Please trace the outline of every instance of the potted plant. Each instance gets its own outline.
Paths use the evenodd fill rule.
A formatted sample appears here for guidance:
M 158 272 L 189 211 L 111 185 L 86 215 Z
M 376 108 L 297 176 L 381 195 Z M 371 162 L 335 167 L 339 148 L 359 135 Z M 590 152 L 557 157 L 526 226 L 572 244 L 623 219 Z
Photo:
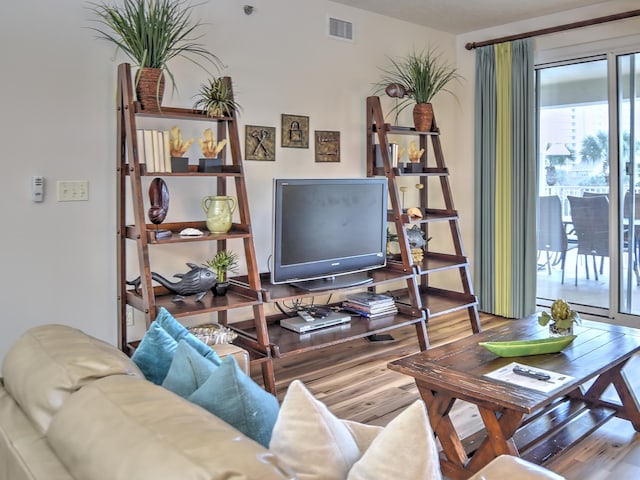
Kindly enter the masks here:
M 229 79 L 215 77 L 209 80 L 207 84 L 202 84 L 200 90 L 196 96 L 197 100 L 194 105 L 194 109 L 201 109 L 205 111 L 208 116 L 213 117 L 231 116 L 233 111 L 239 111 L 242 107 L 234 100 L 232 86 Z
M 239 257 L 236 253 L 230 250 L 219 250 L 214 257 L 205 262 L 203 265 L 214 270 L 217 276 L 217 282 L 214 291 L 216 295 L 221 296 L 225 295 L 228 288 L 227 272 L 229 271 L 233 272 L 237 269 Z
M 138 99 L 145 109 L 159 110 L 164 89 L 164 71 L 168 75 L 175 90 L 174 76 L 168 66 L 168 62 L 175 57 L 184 57 L 209 72 L 204 64 L 211 64 L 219 70 L 220 60 L 197 41 L 201 37 L 195 33 L 202 23 L 191 18 L 192 7 L 182 0 L 123 0 L 123 5 L 113 5 L 103 2 L 90 4 L 99 26 L 92 28 L 97 33 L 99 38 L 109 41 L 116 45 L 116 49 L 122 50 L 139 68 L 135 81 Z
M 441 55 L 430 49 L 420 52 L 413 52 L 398 60 L 390 59 L 391 67 L 382 70 L 383 74 L 382 80 L 378 83 L 379 91 L 384 91 L 389 95 L 403 100 L 397 104 L 394 110 L 399 113 L 410 104 L 415 102 L 413 114 L 415 127 L 417 131 L 431 131 L 433 112 L 431 102 L 434 96 L 442 90 L 451 94 L 454 93 L 446 87 L 450 82 L 461 78 L 455 68 L 441 61 Z
M 580 318 L 578 313 L 570 308 L 570 305 L 565 301 L 561 299 L 557 299 L 552 303 L 550 313 L 544 312 L 541 313 L 538 318 L 538 323 L 542 326 L 549 324 L 549 331 L 551 336 L 556 336 L 573 335 L 573 324 L 580 324 Z

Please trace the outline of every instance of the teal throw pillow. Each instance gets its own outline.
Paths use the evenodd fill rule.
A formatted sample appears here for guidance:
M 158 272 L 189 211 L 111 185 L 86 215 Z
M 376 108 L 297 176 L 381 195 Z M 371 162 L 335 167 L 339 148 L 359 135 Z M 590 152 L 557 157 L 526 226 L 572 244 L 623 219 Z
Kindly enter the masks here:
M 163 307 L 161 307 L 156 318 L 154 323 L 157 323 L 162 326 L 165 331 L 178 342 L 184 340 L 203 356 L 212 360 L 217 365 L 221 364 L 221 359 L 213 349 L 196 337 L 185 327 L 179 322 Z
M 209 359 L 205 358 L 192 347 L 184 340 L 179 340 L 175 353 L 166 377 L 162 383 L 163 387 L 185 398 L 190 395 L 203 385 L 218 366 Z
M 177 346 L 177 341 L 165 331 L 160 324 L 153 322 L 150 328 L 146 332 L 131 358 L 134 363 L 140 368 L 146 379 L 160 386 L 165 378 L 172 362 Z
M 244 434 L 267 448 L 269 444 L 273 428 L 279 412 L 279 405 L 276 397 L 263 389 L 241 370 L 233 356 L 229 356 L 224 359 L 219 367 L 214 370 L 204 384 L 186 399 L 204 408 L 231 425 Z

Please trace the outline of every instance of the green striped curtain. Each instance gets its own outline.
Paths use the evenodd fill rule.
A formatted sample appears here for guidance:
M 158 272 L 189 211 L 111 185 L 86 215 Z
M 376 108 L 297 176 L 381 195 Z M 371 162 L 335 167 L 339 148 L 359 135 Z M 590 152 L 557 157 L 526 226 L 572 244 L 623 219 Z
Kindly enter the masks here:
M 475 194 L 476 198 L 475 217 L 475 284 L 481 311 L 510 318 L 518 318 L 533 313 L 535 309 L 536 267 L 536 230 L 535 207 L 536 167 L 534 133 L 534 112 L 533 56 L 531 40 L 525 39 L 476 49 L 475 148 Z

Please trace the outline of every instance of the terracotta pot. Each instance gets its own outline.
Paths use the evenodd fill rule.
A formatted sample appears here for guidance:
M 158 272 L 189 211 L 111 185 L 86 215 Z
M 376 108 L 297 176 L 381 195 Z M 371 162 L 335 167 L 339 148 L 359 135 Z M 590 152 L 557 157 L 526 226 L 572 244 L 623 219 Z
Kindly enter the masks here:
M 160 109 L 164 92 L 165 82 L 163 71 L 161 69 L 144 67 L 136 73 L 136 96 L 141 105 L 143 110 L 152 110 L 156 111 Z
M 416 131 L 427 132 L 431 131 L 433 119 L 433 111 L 432 104 L 428 103 L 424 104 L 416 104 L 413 110 L 414 124 Z

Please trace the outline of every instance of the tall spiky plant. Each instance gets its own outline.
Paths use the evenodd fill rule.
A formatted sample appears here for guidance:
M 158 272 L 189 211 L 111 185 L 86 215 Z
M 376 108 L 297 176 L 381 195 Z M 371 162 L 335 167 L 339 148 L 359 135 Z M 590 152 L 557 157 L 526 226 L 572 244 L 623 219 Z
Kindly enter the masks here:
M 414 102 L 418 104 L 430 103 L 435 95 L 441 91 L 447 92 L 453 95 L 452 91 L 447 88 L 448 83 L 461 78 L 454 67 L 441 60 L 441 54 L 433 50 L 425 50 L 420 52 L 414 51 L 402 58 L 398 59 L 390 58 L 391 67 L 381 69 L 383 77 L 377 84 L 378 92 L 382 92 L 391 84 L 401 85 L 404 89 L 405 97 L 395 108 L 398 113 Z
M 217 281 L 221 283 L 226 281 L 228 271 L 235 272 L 238 265 L 239 255 L 231 250 L 219 250 L 214 257 L 206 261 L 203 265 L 204 266 L 214 269 L 217 275 Z
M 90 3 L 92 12 L 97 16 L 96 21 L 100 26 L 91 28 L 98 34 L 98 38 L 114 43 L 117 50 L 121 50 L 139 67 L 159 68 L 167 73 L 175 90 L 174 76 L 168 67 L 168 62 L 175 57 L 185 58 L 210 73 L 205 65 L 213 65 L 218 71 L 222 65 L 218 57 L 209 51 L 199 41 L 203 35 L 195 35 L 196 30 L 202 26 L 201 22 L 192 20 L 191 15 L 193 7 L 182 0 L 123 0 L 123 5 L 113 5 L 105 3 Z

